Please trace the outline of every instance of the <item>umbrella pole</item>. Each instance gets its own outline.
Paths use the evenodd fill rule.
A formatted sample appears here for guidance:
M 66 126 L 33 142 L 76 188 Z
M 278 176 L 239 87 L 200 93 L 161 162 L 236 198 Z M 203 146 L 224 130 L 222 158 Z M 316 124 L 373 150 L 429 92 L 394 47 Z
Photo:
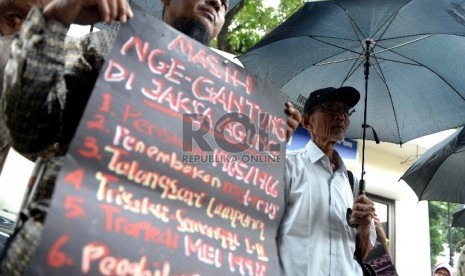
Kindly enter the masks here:
M 364 179 L 365 169 L 364 167 L 365 163 L 365 150 L 366 134 L 366 130 L 367 108 L 367 101 L 368 87 L 369 71 L 370 63 L 369 59 L 370 55 L 369 54 L 371 41 L 368 39 L 366 40 L 365 41 L 366 47 L 365 58 L 365 62 L 364 66 L 365 68 L 364 72 L 365 78 L 365 89 L 364 112 L 364 121 L 362 126 L 363 130 L 362 145 L 362 161 L 361 178 L 359 184 L 359 194 L 365 194 L 365 183 Z
M 454 252 L 452 244 L 451 225 L 450 208 L 450 202 L 447 202 L 447 206 L 448 222 L 448 234 L 449 252 L 449 263 L 453 268 L 454 263 L 453 262 Z

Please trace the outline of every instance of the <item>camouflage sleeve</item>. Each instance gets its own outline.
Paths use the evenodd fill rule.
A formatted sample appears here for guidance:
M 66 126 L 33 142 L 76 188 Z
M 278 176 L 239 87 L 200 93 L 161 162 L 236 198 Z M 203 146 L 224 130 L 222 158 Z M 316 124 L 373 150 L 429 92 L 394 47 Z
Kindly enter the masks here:
M 61 111 L 64 105 L 66 89 L 63 79 L 64 63 L 63 64 L 64 41 L 68 28 L 60 23 L 52 21 L 46 22 L 39 9 L 33 9 L 29 14 L 17 38 L 13 41 L 10 60 L 5 68 L 4 87 L 2 98 L 2 104 L 5 121 L 9 131 L 11 145 L 20 153 L 30 154 L 50 146 L 56 138 L 60 131 Z
M 113 41 L 113 35 L 104 34 L 100 35 L 94 33 L 81 39 L 70 39 L 65 43 L 68 26 L 52 20 L 46 21 L 39 9 L 33 8 L 29 14 L 18 36 L 13 42 L 11 57 L 5 69 L 4 87 L 2 97 L 2 110 L 8 130 L 10 143 L 17 151 L 27 156 L 35 156 L 52 151 L 56 154 L 61 154 L 66 150 L 79 122 L 81 116 L 96 80 L 106 54 Z M 100 37 L 99 41 L 92 41 Z

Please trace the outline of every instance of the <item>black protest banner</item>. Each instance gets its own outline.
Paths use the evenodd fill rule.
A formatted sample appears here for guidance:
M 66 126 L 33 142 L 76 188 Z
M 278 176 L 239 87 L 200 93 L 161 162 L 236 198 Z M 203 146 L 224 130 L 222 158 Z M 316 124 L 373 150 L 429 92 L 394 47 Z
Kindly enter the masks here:
M 29 274 L 52 275 L 214 275 L 221 273 L 237 275 L 278 275 L 278 263 L 275 236 L 284 210 L 283 193 L 285 124 L 284 101 L 280 91 L 251 76 L 243 69 L 156 19 L 137 15 L 129 23 L 122 25 L 112 50 L 106 60 L 57 180 L 56 187 L 38 251 L 29 269 Z

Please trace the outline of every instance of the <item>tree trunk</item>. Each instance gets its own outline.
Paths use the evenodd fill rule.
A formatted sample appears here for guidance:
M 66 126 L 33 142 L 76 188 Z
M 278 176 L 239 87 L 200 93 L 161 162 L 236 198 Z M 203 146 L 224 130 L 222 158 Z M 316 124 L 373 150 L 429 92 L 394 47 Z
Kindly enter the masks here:
M 234 47 L 228 43 L 229 29 L 229 27 L 232 22 L 232 21 L 236 14 L 240 12 L 243 8 L 246 0 L 241 0 L 233 9 L 226 14 L 225 21 L 224 25 L 219 34 L 217 39 L 218 41 L 218 49 L 232 54 L 236 54 L 235 51 Z

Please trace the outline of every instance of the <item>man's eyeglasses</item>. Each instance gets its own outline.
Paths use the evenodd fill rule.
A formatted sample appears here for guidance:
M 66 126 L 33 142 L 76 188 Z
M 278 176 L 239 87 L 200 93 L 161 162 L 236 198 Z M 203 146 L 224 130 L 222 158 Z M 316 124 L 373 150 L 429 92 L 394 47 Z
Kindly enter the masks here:
M 337 105 L 338 104 L 331 102 L 327 102 L 329 103 L 324 103 L 318 106 L 309 113 L 312 113 L 316 108 L 322 106 L 325 111 L 334 115 L 336 114 L 340 114 L 342 112 L 345 117 L 347 118 L 351 116 L 355 111 L 355 109 L 348 107 L 341 107 Z

